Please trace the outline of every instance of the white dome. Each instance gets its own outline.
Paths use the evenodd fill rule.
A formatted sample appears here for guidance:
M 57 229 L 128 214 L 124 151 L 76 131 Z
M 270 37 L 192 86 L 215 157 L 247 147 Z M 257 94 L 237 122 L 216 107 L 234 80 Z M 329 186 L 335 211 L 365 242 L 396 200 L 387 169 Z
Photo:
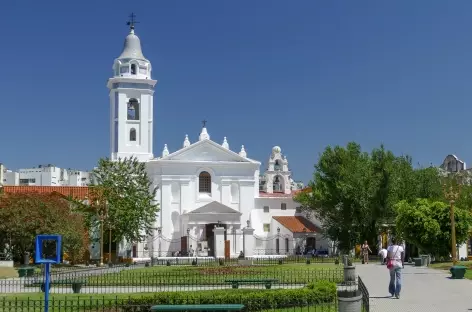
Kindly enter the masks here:
M 139 37 L 135 35 L 134 30 L 132 27 L 129 34 L 126 38 L 124 44 L 123 50 L 121 54 L 118 58 L 119 59 L 135 59 L 142 60 L 148 62 L 149 62 L 144 56 L 141 49 L 141 46 Z
M 272 148 L 272 152 L 275 153 L 280 153 L 281 152 L 281 148 L 279 146 L 275 146 Z

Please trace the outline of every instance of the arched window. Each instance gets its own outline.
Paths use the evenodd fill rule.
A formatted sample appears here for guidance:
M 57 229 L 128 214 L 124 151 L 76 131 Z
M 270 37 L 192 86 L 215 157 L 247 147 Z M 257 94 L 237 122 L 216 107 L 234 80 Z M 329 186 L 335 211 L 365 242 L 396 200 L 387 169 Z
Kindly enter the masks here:
M 131 73 L 132 75 L 136 75 L 137 71 L 136 64 L 131 64 Z
M 135 128 L 131 128 L 130 131 L 129 137 L 129 141 L 136 141 L 136 130 Z
M 282 191 L 282 184 L 279 177 L 277 175 L 274 179 L 273 184 L 273 190 L 274 192 L 278 192 Z
M 275 161 L 274 170 L 278 171 L 281 170 L 281 166 L 279 160 L 277 160 Z
M 200 173 L 199 178 L 199 192 L 202 193 L 211 193 L 211 177 L 209 173 L 204 171 Z
M 139 120 L 140 114 L 140 106 L 138 100 L 134 98 L 133 98 L 129 100 L 127 107 L 127 119 L 130 120 Z

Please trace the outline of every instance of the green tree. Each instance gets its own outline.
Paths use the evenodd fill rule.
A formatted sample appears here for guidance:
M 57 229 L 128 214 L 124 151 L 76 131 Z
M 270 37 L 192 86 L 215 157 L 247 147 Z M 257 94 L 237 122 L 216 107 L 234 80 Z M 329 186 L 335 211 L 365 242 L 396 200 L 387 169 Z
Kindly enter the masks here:
M 442 186 L 441 175 L 438 168 L 430 166 L 430 167 L 416 169 L 414 173 L 416 178 L 416 194 L 415 198 L 426 198 L 434 200 L 441 200 L 443 197 L 443 191 Z
M 412 202 L 404 200 L 399 202 L 395 206 L 397 214 L 396 219 L 396 231 L 399 236 L 405 240 L 415 245 L 425 252 L 432 254 L 438 257 L 443 256 L 448 258 L 451 248 L 451 233 L 450 210 L 449 205 L 442 201 L 437 201 L 419 198 Z M 472 218 L 470 212 L 458 206 L 455 208 L 456 236 L 456 240 L 458 244 L 465 243 L 469 236 L 469 229 L 472 224 Z
M 412 158 L 408 156 L 396 156 L 382 145 L 378 148 L 374 149 L 370 154 L 362 152 L 358 144 L 351 142 L 345 147 L 327 147 L 316 165 L 313 179 L 310 183 L 311 192 L 302 192 L 295 197 L 307 211 L 311 211 L 320 219 L 326 232 L 326 236 L 335 241 L 339 240 L 343 248 L 350 247 L 364 239 L 368 240 L 372 245 L 376 245 L 379 231 L 384 224 L 394 225 L 396 215 L 395 204 L 403 200 L 413 202 L 420 196 L 436 199 L 442 199 L 442 191 L 439 172 L 436 168 L 428 168 L 414 169 L 412 165 Z
M 0 246 L 8 246 L 8 252 L 13 255 L 14 260 L 22 262 L 24 253 L 27 252 L 33 253 L 34 247 L 35 236 L 39 234 L 58 234 L 62 235 L 63 247 L 63 252 L 67 253 L 72 262 L 77 262 L 81 261 L 88 247 L 88 234 L 85 225 L 83 215 L 71 209 L 69 201 L 59 194 L 19 193 L 5 194 L 0 196 L 0 238 Z
M 116 241 L 125 238 L 129 241 L 140 241 L 143 237 L 143 233 L 150 234 L 153 225 L 160 207 L 154 202 L 157 189 L 153 187 L 150 179 L 146 172 L 145 163 L 140 162 L 134 157 L 112 161 L 108 159 L 100 159 L 97 167 L 93 172 L 94 185 L 90 188 L 97 190 L 99 194 L 97 197 L 101 202 L 91 207 L 98 207 L 100 211 L 89 211 L 89 219 L 93 225 L 100 221 L 97 215 L 103 215 L 105 219 L 105 226 L 112 228 Z
M 313 211 L 315 216 L 320 220 L 324 228 L 324 235 L 333 241 L 337 242 L 338 248 L 345 253 L 352 248 L 362 239 L 361 235 L 366 232 L 371 222 L 370 214 L 373 191 L 372 167 L 368 153 L 362 152 L 358 144 L 350 141 L 345 148 L 339 146 L 326 148 L 315 167 L 314 179 L 309 185 L 312 192 L 301 192 L 295 199 L 306 209 Z

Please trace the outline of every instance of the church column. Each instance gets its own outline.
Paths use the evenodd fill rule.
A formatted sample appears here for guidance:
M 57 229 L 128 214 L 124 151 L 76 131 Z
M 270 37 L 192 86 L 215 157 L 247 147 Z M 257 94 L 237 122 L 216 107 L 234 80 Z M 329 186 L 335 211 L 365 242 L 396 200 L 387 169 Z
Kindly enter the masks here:
M 180 214 L 182 215 L 184 211 L 188 211 L 187 212 L 191 210 L 189 199 L 191 198 L 190 185 L 190 179 L 186 180 L 181 180 L 180 183 Z
M 248 222 L 248 226 L 243 229 L 243 235 L 244 243 L 243 241 L 244 255 L 246 257 L 252 257 L 254 253 L 255 240 L 254 235 L 254 229 L 250 227 L 250 222 Z
M 224 240 L 224 236 L 225 228 L 221 227 L 216 227 L 213 229 L 214 235 L 214 245 L 213 247 L 215 258 L 223 258 L 225 257 L 224 250 L 225 245 Z

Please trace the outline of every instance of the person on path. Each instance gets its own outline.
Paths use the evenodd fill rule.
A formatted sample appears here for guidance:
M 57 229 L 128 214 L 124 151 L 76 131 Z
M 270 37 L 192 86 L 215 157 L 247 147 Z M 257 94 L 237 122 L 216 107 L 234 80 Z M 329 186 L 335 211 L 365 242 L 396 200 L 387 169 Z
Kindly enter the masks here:
M 391 241 L 392 245 L 387 248 L 387 268 L 389 269 L 390 277 L 389 288 L 389 292 L 393 298 L 394 295 L 398 300 L 400 297 L 400 293 L 402 285 L 402 271 L 405 253 L 404 248 L 400 245 L 398 245 L 395 238 L 392 238 Z
M 383 248 L 379 251 L 380 260 L 380 264 L 383 265 L 385 264 L 387 256 L 387 249 Z
M 372 253 L 368 244 L 366 240 L 362 246 L 361 245 L 361 250 L 363 258 L 363 262 L 367 264 L 368 264 L 368 260 L 369 252 Z

